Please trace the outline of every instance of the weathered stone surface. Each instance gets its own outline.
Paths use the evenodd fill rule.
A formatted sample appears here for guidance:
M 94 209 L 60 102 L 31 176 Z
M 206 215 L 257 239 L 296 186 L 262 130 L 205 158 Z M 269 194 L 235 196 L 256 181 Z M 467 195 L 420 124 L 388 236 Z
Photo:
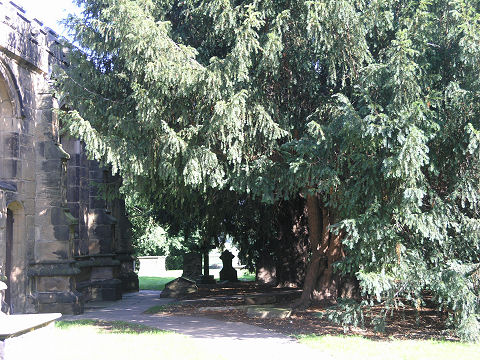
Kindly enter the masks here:
M 176 298 L 181 297 L 188 294 L 195 293 L 198 291 L 198 287 L 194 281 L 181 277 L 171 281 L 165 285 L 165 289 L 161 292 L 160 297 L 163 298 Z
M 199 285 L 203 285 L 216 284 L 216 280 L 214 279 L 214 275 L 200 275 L 196 280 L 196 284 Z
M 122 284 L 121 280 L 117 279 L 108 279 L 104 280 L 95 280 L 91 281 L 90 285 L 91 291 L 91 298 L 94 300 L 107 301 L 111 301 L 120 300 L 122 297 Z
M 202 275 L 202 258 L 200 253 L 192 252 L 183 255 L 183 270 L 182 277 L 190 279 L 196 279 Z
M 278 318 L 282 319 L 287 318 L 291 316 L 292 310 L 287 308 L 282 308 L 266 306 L 247 306 L 246 311 L 247 315 L 251 317 L 268 318 Z
M 282 291 L 273 292 L 267 293 L 260 293 L 245 295 L 244 298 L 245 304 L 251 305 L 255 305 L 272 304 L 284 300 L 288 300 L 293 299 L 301 295 L 302 290 L 284 290 Z
M 60 134 L 59 123 L 55 110 L 60 106 L 52 93 L 50 78 L 52 67 L 65 65 L 61 45 L 53 32 L 41 28 L 40 23 L 29 19 L 28 14 L 11 2 L 0 1 L 0 267 L 0 277 L 5 274 L 10 286 L 5 292 L 14 313 L 56 311 L 73 314 L 83 311 L 83 299 L 118 299 L 124 289 L 138 290 L 138 279 L 133 270 L 131 239 L 128 234 L 129 222 L 125 221 L 125 209 L 123 201 L 106 202 L 92 183 L 121 183 L 121 179 L 112 177 L 107 169 L 101 168 L 98 163 L 87 159 L 84 143 Z M 80 255 L 97 256 L 100 258 L 84 258 L 74 259 Z M 117 252 L 128 255 L 116 260 Z M 7 212 L 10 221 L 7 235 Z

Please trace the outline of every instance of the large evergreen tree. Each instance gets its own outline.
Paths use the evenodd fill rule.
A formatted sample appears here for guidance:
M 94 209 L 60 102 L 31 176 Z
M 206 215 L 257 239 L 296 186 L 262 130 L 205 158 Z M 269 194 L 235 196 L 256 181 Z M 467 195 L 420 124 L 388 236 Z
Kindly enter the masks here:
M 354 273 L 365 296 L 373 296 L 388 307 L 397 305 L 400 298 L 419 304 L 425 291 L 431 293 L 440 305 L 450 310 L 451 319 L 462 337 L 473 339 L 479 335 L 479 280 L 480 56 L 480 1 L 466 0 L 262 0 L 77 0 L 84 8 L 83 17 L 68 19 L 79 49 L 71 48 L 71 66 L 58 76 L 59 87 L 74 110 L 63 115 L 71 133 L 84 139 L 92 156 L 109 164 L 123 176 L 126 188 L 135 189 L 151 200 L 169 203 L 188 201 L 198 195 L 227 191 L 271 204 L 303 197 L 306 202 L 311 253 L 300 306 L 306 306 L 313 298 L 337 298 L 345 277 Z

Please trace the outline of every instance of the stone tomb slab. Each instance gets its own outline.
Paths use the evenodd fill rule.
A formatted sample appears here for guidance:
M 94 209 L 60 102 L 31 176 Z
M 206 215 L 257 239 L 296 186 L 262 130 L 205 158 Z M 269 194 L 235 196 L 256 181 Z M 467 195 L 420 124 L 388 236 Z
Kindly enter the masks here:
M 288 308 L 282 308 L 270 306 L 246 306 L 246 312 L 249 317 L 268 318 L 277 318 L 282 319 L 287 318 L 291 316 L 292 310 Z
M 261 318 L 273 318 L 282 319 L 290 317 L 292 313 L 292 309 L 290 308 L 277 307 L 270 305 L 266 305 L 262 306 L 258 305 L 242 305 L 238 306 L 225 306 L 205 307 L 201 307 L 196 310 L 199 312 L 212 312 L 241 311 L 246 313 L 248 317 Z
M 8 360 L 42 358 L 48 358 L 47 352 L 55 347 L 47 345 L 51 339 L 51 331 L 53 327 L 54 321 L 63 315 L 59 313 L 51 313 L 49 314 L 31 314 L 9 315 L 1 316 L 0 321 L 0 360 Z
M 274 292 L 264 293 L 257 293 L 246 295 L 244 296 L 244 300 L 245 304 L 250 305 L 258 305 L 271 304 L 279 302 L 285 300 L 287 300 L 298 297 L 301 295 L 302 290 L 287 290 Z

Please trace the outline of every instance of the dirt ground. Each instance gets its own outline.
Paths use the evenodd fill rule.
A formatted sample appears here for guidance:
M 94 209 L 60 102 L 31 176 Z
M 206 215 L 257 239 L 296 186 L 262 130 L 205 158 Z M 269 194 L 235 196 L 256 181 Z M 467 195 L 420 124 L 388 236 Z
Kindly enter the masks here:
M 416 308 L 407 308 L 394 311 L 392 315 L 388 317 L 385 333 L 375 333 L 369 317 L 365 318 L 365 328 L 344 327 L 336 324 L 323 317 L 328 307 L 327 305 L 315 304 L 304 311 L 293 311 L 290 317 L 283 319 L 266 319 L 249 317 L 244 310 L 237 310 L 230 307 L 245 305 L 243 296 L 250 294 L 279 292 L 285 290 L 259 285 L 253 282 L 244 282 L 227 285 L 212 285 L 199 287 L 199 292 L 180 299 L 180 303 L 173 304 L 160 311 L 165 315 L 187 315 L 206 316 L 222 320 L 247 323 L 289 335 L 315 334 L 320 335 L 360 335 L 368 338 L 379 339 L 415 339 L 458 340 L 445 325 L 447 314 L 432 308 L 420 308 L 417 312 Z M 280 303 L 276 303 L 275 307 L 290 308 L 294 301 L 293 297 Z M 199 308 L 229 306 L 225 311 L 207 311 Z M 377 314 L 384 309 L 377 307 L 373 309 L 372 314 Z

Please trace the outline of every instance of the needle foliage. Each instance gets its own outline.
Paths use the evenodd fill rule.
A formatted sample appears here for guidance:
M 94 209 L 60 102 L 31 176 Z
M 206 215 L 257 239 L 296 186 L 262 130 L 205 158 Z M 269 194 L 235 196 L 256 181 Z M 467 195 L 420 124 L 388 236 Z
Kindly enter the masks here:
M 70 132 L 84 141 L 92 157 L 103 161 L 123 176 L 125 188 L 143 194 L 148 201 L 170 209 L 195 209 L 195 199 L 202 197 L 207 209 L 218 214 L 217 200 L 234 208 L 238 203 L 236 196 L 247 196 L 265 202 L 287 201 L 301 194 L 314 193 L 325 207 L 334 210 L 336 222 L 330 230 L 344 232 L 342 244 L 345 257 L 336 264 L 336 271 L 357 276 L 366 299 L 394 307 L 406 301 L 419 305 L 426 294 L 449 313 L 453 325 L 462 339 L 475 340 L 479 337 L 480 125 L 480 1 L 468 0 L 159 0 L 77 0 L 84 8 L 83 17 L 67 19 L 79 49 L 70 48 L 71 66 L 58 74 L 58 91 L 64 95 L 73 110 L 61 115 Z

